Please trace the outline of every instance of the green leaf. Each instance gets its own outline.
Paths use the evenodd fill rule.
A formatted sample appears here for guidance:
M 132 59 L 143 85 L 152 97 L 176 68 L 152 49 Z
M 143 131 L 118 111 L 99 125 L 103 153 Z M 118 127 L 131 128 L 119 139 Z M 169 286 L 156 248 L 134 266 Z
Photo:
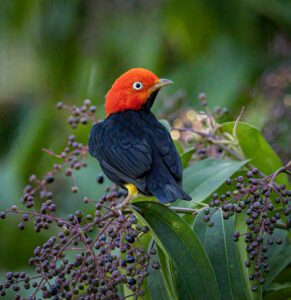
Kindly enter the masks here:
M 253 292 L 251 291 L 251 287 L 252 285 L 250 280 L 249 279 L 249 275 L 254 272 L 253 267 L 247 268 L 245 267 L 245 263 L 248 259 L 248 257 L 246 249 L 246 244 L 243 237 L 241 237 L 235 244 L 238 256 L 239 263 L 245 291 L 247 295 L 247 299 L 250 300 L 255 300 L 262 299 L 261 294 L 261 287 L 258 283 L 258 288 L 257 292 Z M 244 210 L 240 213 L 235 215 L 235 221 L 234 230 L 236 230 L 240 232 L 240 233 L 244 233 L 248 232 L 248 228 L 245 221 L 247 217 L 246 212 L 246 210 Z
M 268 243 L 268 240 L 272 238 L 267 234 L 264 235 L 264 242 L 263 242 L 268 248 L 268 263 L 270 264 L 274 263 L 272 262 L 277 259 L 277 255 L 284 249 L 290 245 L 288 234 L 289 231 L 276 228 L 273 232 L 273 236 L 277 238 L 275 239 L 279 239 L 279 237 L 282 241 L 282 244 L 278 245 L 275 243 L 271 247 Z M 265 277 L 267 278 L 270 274 L 269 272 Z M 266 285 L 266 283 L 265 283 L 263 287 L 267 286 Z
M 227 178 L 228 178 L 239 169 L 249 161 L 246 160 L 244 161 L 226 160 L 209 158 L 202 161 L 197 162 L 186 169 L 185 169 L 184 173 L 183 186 L 185 191 L 191 195 L 194 201 L 198 202 L 202 202 L 216 190 L 220 186 L 224 183 Z M 197 205 L 190 201 L 186 201 L 178 200 L 175 204 L 176 206 L 187 207 L 193 207 Z
M 179 155 L 180 157 L 184 151 L 184 150 L 180 142 L 176 140 L 173 140 L 175 146 Z
M 274 283 L 269 286 L 267 290 L 268 292 L 273 291 L 278 291 L 284 288 L 291 287 L 291 283 L 289 282 L 285 282 L 287 283 Z
M 264 300 L 275 300 L 273 299 L 279 300 L 283 300 L 290 299 L 291 297 L 291 284 L 289 283 L 285 284 L 277 284 L 272 285 L 273 292 L 268 293 L 264 296 Z
M 178 299 L 177 295 L 176 294 L 176 289 L 174 284 L 173 271 L 173 265 L 168 256 L 167 257 L 158 245 L 157 246 L 158 254 L 161 267 L 164 277 L 165 283 L 168 289 L 168 291 L 172 299 Z
M 183 169 L 184 169 L 189 166 L 189 162 L 193 153 L 195 152 L 195 149 L 191 149 L 183 153 L 182 154 L 180 158 L 181 158 L 182 165 Z
M 264 290 L 269 288 L 269 286 L 279 273 L 286 267 L 291 263 L 291 245 L 290 245 L 278 252 L 278 254 L 271 260 L 270 265 L 271 272 L 267 273 L 265 277 L 266 281 L 264 285 Z M 279 247 L 281 246 L 276 246 Z
M 176 283 L 176 288 L 179 299 L 220 299 L 218 288 L 214 273 L 208 258 L 199 240 L 196 235 L 186 223 L 174 212 L 165 206 L 159 203 L 148 201 L 144 201 L 133 204 L 141 211 L 141 215 L 138 211 L 134 212 L 139 216 L 140 220 L 149 226 L 156 241 L 165 254 L 170 258 L 180 279 Z
M 245 158 L 247 159 L 251 159 L 251 163 L 266 175 L 270 175 L 283 166 L 280 159 L 258 129 L 252 125 L 247 123 L 239 122 L 238 124 L 236 133 L 238 141 Z M 232 134 L 233 129 L 235 122 L 227 122 L 222 125 L 222 129 L 228 133 Z M 277 178 L 278 182 L 288 184 L 288 179 L 286 174 L 280 174 Z
M 199 238 L 209 258 L 214 270 L 216 276 L 222 299 L 247 299 L 244 289 L 244 287 L 241 276 L 239 263 L 234 241 L 233 240 L 234 222 L 234 217 L 232 217 L 228 220 L 223 220 L 222 210 L 217 210 L 214 214 L 211 219 L 214 223 L 214 227 L 210 227 L 203 221 L 204 213 L 202 209 L 197 216 L 194 223 L 194 230 Z
M 147 279 L 148 287 L 151 297 L 151 299 L 163 299 L 168 300 L 175 299 L 175 298 L 171 296 L 170 292 L 168 289 L 165 281 L 166 281 L 163 275 L 163 269 L 162 264 L 159 258 L 158 251 L 157 254 L 153 255 L 152 257 L 155 261 L 159 261 L 161 268 L 158 270 L 152 269 L 154 268 L 149 268 L 149 276 Z M 153 240 L 152 241 L 149 246 L 151 249 Z
M 171 131 L 171 127 L 170 123 L 166 120 L 164 119 L 159 120 L 159 122 L 170 132 Z

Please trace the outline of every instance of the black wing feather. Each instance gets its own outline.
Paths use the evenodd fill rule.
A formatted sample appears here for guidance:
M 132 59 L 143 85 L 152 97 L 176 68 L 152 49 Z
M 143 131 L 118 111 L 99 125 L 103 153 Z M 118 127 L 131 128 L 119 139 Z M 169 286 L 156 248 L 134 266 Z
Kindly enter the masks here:
M 89 150 L 91 155 L 97 158 L 102 166 L 102 162 L 105 162 L 110 165 L 112 169 L 111 171 L 115 169 L 120 174 L 124 174 L 126 178 L 136 179 L 141 177 L 151 169 L 152 157 L 151 158 L 152 151 L 146 140 L 143 138 L 138 136 L 127 127 L 120 128 L 116 122 L 111 122 L 109 118 L 104 121 L 97 124 L 95 124 L 92 128 L 89 139 Z
M 151 119 L 151 124 L 155 124 L 155 142 L 153 146 L 159 153 L 168 169 L 179 185 L 182 181 L 183 173 L 182 164 L 178 153 L 176 149 L 172 139 L 167 129 L 158 121 L 154 117 L 155 121 Z

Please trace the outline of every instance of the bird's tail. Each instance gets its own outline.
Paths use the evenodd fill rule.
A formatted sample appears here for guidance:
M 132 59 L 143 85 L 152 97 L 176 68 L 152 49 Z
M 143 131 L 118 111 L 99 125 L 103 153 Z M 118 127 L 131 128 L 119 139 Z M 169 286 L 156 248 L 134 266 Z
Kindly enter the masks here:
M 186 200 L 188 201 L 192 199 L 186 192 L 184 192 L 181 186 L 177 184 L 167 184 L 165 185 L 159 184 L 153 189 L 151 189 L 152 194 L 162 203 L 165 204 L 171 202 L 173 202 L 178 199 Z

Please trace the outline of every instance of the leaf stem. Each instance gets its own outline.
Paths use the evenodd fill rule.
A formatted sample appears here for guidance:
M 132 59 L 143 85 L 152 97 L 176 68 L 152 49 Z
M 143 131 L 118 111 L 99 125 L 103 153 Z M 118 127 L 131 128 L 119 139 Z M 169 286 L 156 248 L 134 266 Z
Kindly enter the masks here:
M 245 108 L 244 109 L 244 105 L 241 110 L 239 115 L 236 120 L 233 128 L 233 136 L 237 141 L 237 127 L 239 122 L 241 118 Z
M 169 207 L 170 209 L 179 213 L 197 214 L 200 210 L 198 209 L 185 208 L 179 207 Z
M 285 224 L 281 223 L 276 223 L 275 226 L 276 228 L 281 229 L 288 230 L 289 232 L 290 228 L 287 228 L 289 227 Z

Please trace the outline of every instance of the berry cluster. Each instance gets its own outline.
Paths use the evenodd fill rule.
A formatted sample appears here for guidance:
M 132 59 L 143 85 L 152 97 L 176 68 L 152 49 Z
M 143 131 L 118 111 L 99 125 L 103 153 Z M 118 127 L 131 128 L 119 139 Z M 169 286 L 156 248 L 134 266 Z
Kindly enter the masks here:
M 96 111 L 96 106 L 92 106 L 91 104 L 91 100 L 87 99 L 85 99 L 82 106 L 81 107 L 64 105 L 61 101 L 57 103 L 57 108 L 60 109 L 64 108 L 70 111 L 71 111 L 72 115 L 68 117 L 67 123 L 74 129 L 77 128 L 78 124 L 82 124 L 84 125 L 88 124 L 88 120 L 92 121 L 96 123 L 98 122 L 94 115 Z
M 218 118 L 222 118 L 224 116 L 228 114 L 228 109 L 226 107 L 222 108 L 218 106 L 216 106 L 213 111 L 213 113 L 214 117 Z M 207 111 L 208 109 L 207 96 L 205 93 L 200 93 L 198 96 L 198 98 L 200 101 L 201 106 L 206 108 Z M 210 116 L 210 109 L 208 112 Z
M 124 211 L 122 215 L 116 208 L 120 200 L 125 195 L 113 191 L 97 200 L 89 200 L 86 196 L 83 200 L 86 204 L 90 203 L 95 205 L 95 214 L 83 216 L 82 211 L 77 211 L 73 214 L 69 214 L 66 218 L 57 218 L 54 213 L 56 209 L 51 200 L 47 200 L 41 207 L 40 211 L 23 212 L 14 207 L 7 211 L 0 213 L 0 217 L 4 219 L 7 212 L 22 214 L 23 222 L 34 220 L 35 229 L 36 233 L 42 228 L 47 229 L 50 223 L 54 223 L 59 229 L 58 235 L 50 237 L 43 245 L 35 248 L 33 257 L 29 258 L 29 264 L 34 266 L 37 276 L 31 277 L 24 273 L 8 272 L 6 276 L 6 280 L 0 287 L 0 295 L 5 297 L 7 288 L 12 287 L 16 293 L 22 288 L 27 289 L 33 288 L 33 292 L 28 299 L 35 299 L 41 294 L 41 298 L 70 299 L 76 295 L 81 295 L 80 299 L 91 299 L 90 295 L 98 299 L 120 299 L 118 292 L 118 286 L 124 284 L 129 288 L 136 297 L 144 294 L 142 287 L 144 280 L 148 275 L 148 267 L 156 269 L 160 268 L 158 262 L 152 261 L 150 257 L 156 253 L 154 249 L 147 251 L 142 242 L 142 236 L 149 231 L 148 227 L 139 225 L 135 216 L 129 211 Z M 23 299 L 20 294 L 16 294 L 14 299 Z M 18 228 L 24 230 L 24 223 L 20 223 Z
M 252 268 L 253 272 L 249 278 L 253 282 L 252 291 L 258 290 L 257 284 L 264 284 L 265 280 L 262 274 L 270 271 L 269 265 L 267 261 L 268 256 L 267 253 L 269 245 L 278 244 L 282 244 L 282 239 L 274 237 L 274 228 L 282 228 L 286 229 L 291 228 L 291 222 L 286 217 L 291 214 L 290 200 L 291 196 L 291 190 L 286 190 L 284 183 L 280 186 L 274 183 L 275 178 L 279 172 L 291 167 L 290 165 L 282 168 L 272 175 L 264 178 L 260 178 L 258 169 L 254 168 L 253 170 L 246 173 L 246 177 L 240 176 L 236 178 L 227 180 L 226 184 L 233 187 L 225 193 L 219 196 L 217 193 L 213 194 L 209 206 L 215 209 L 204 209 L 204 220 L 210 226 L 214 225 L 210 218 L 217 209 L 222 209 L 224 219 L 227 219 L 234 214 L 241 214 L 244 210 L 247 216 L 246 223 L 248 231 L 243 233 L 235 231 L 233 237 L 235 242 L 243 237 L 246 244 L 246 250 L 248 253 L 248 259 L 245 263 L 247 268 Z
M 65 176 L 71 177 L 72 181 L 72 186 L 71 191 L 74 193 L 78 192 L 78 188 L 75 181 L 73 174 L 73 170 L 79 170 L 87 166 L 86 160 L 88 152 L 88 147 L 76 141 L 74 135 L 70 135 L 67 142 L 67 146 L 61 154 L 56 154 L 51 151 L 44 149 L 43 150 L 56 157 L 62 160 L 62 163 L 58 164 L 54 164 L 53 170 L 47 173 L 42 179 L 38 179 L 34 174 L 29 177 L 29 183 L 24 189 L 24 195 L 20 201 L 28 208 L 34 208 L 35 203 L 35 199 L 40 199 L 42 202 L 40 212 L 44 214 L 47 213 L 53 213 L 56 209 L 56 205 L 52 201 L 53 193 L 50 191 L 48 191 L 48 185 L 54 182 L 54 178 L 55 174 L 64 170 Z M 35 225 L 40 231 L 41 227 L 39 226 L 40 222 L 36 219 Z M 46 223 L 45 229 L 48 229 L 48 224 Z M 27 221 L 25 217 L 23 221 Z

